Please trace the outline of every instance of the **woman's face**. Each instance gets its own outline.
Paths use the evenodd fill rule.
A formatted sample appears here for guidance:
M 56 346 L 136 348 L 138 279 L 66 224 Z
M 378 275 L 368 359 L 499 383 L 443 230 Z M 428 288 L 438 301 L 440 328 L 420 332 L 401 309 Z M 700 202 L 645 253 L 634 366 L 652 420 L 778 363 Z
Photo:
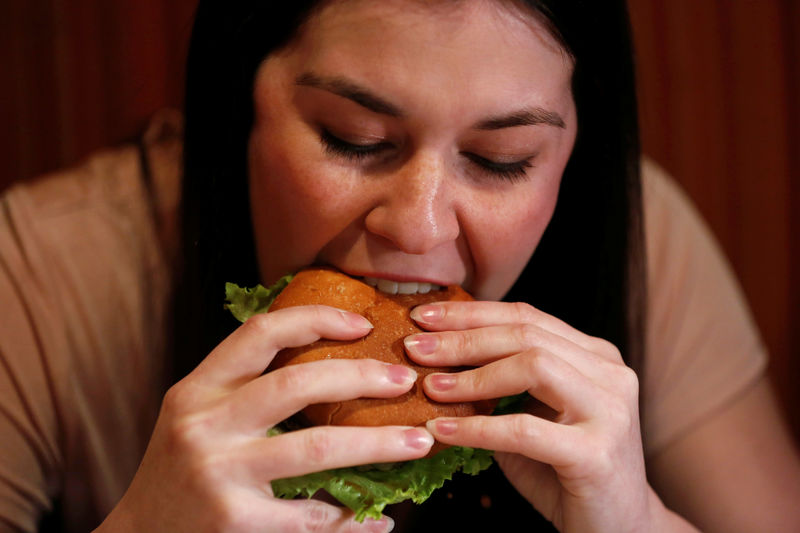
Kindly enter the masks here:
M 572 63 L 568 56 L 533 16 L 516 11 L 508 2 L 475 1 L 422 3 L 397 0 L 383 1 L 346 0 L 332 3 L 312 18 L 291 46 L 266 58 L 257 73 L 254 91 L 255 119 L 249 142 L 251 208 L 262 281 L 270 283 L 286 273 L 311 264 L 329 264 L 353 276 L 365 276 L 394 281 L 462 285 L 478 299 L 499 299 L 506 293 L 528 261 L 553 213 L 561 177 L 576 135 L 576 112 L 570 89 Z

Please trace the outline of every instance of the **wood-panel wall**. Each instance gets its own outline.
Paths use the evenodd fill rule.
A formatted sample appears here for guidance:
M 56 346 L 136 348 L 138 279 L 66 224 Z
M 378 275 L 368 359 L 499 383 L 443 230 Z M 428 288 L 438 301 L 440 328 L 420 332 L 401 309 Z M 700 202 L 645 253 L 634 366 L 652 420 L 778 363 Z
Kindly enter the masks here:
M 772 356 L 771 370 L 796 431 L 800 431 L 800 238 L 800 21 L 800 1 L 786 0 L 629 0 L 637 50 L 643 142 L 646 152 L 678 178 L 707 218 L 737 272 Z M 152 113 L 163 106 L 181 107 L 185 55 L 195 0 L 12 0 L 0 3 L 0 190 L 12 182 L 76 163 L 93 150 L 135 137 Z
M 154 111 L 166 105 L 181 107 L 185 57 L 196 0 L 0 0 L 0 129 L 0 188 L 13 180 L 29 177 L 75 163 L 95 149 L 135 138 Z
M 792 0 L 629 0 L 636 47 L 643 149 L 677 178 L 702 211 L 734 266 L 771 354 L 770 371 L 790 414 L 796 434 L 800 435 L 800 253 L 800 69 L 800 3 Z

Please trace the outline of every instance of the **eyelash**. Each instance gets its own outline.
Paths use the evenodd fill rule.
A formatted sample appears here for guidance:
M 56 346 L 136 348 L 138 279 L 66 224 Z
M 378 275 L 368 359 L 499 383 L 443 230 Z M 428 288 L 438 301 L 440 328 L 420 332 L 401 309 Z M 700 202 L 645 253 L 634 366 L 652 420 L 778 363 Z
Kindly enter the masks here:
M 347 142 L 333 135 L 327 130 L 322 130 L 321 136 L 321 140 L 326 151 L 334 155 L 342 156 L 348 159 L 359 160 L 378 153 L 389 147 L 389 143 L 384 142 L 372 144 L 360 145 Z
M 525 159 L 509 163 L 499 163 L 482 157 L 475 154 L 462 152 L 463 155 L 473 162 L 477 164 L 485 171 L 500 178 L 513 182 L 520 181 L 527 177 L 527 169 L 533 166 L 530 158 Z
M 323 129 L 321 133 L 320 138 L 326 152 L 336 156 L 340 156 L 350 160 L 358 161 L 377 154 L 391 147 L 390 143 L 382 142 L 373 144 L 361 145 L 350 143 L 337 137 L 327 130 Z M 462 152 L 465 157 L 480 167 L 485 172 L 496 177 L 513 182 L 524 179 L 527 175 L 527 168 L 533 168 L 532 157 L 511 163 L 499 163 L 472 153 Z

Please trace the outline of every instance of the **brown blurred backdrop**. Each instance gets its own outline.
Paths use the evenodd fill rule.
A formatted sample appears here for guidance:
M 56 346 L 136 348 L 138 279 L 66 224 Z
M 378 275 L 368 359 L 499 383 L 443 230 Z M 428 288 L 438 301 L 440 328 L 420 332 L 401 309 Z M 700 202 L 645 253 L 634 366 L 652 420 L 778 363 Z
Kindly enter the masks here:
M 772 356 L 770 369 L 796 434 L 800 435 L 800 240 L 800 94 L 800 1 L 788 0 L 629 0 L 637 50 L 643 144 L 645 151 L 681 181 L 714 230 L 740 279 Z M 0 187 L 78 162 L 91 151 L 135 138 L 153 112 L 165 106 L 181 107 L 184 63 L 195 0 L 3 0 L 0 4 Z

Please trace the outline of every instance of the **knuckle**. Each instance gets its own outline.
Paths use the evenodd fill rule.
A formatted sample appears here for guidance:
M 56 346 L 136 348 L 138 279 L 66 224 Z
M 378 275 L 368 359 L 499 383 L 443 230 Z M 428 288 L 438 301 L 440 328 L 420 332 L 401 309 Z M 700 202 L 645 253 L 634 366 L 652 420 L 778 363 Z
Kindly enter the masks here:
M 442 351 L 446 353 L 451 353 L 456 356 L 460 354 L 474 354 L 480 352 L 480 346 L 475 334 L 471 331 L 464 331 L 464 332 L 445 334 L 440 334 L 440 338 L 444 346 L 450 345 L 450 349 Z
M 271 329 L 274 318 L 270 313 L 260 313 L 252 316 L 240 327 L 246 331 L 255 334 L 263 334 L 268 333 Z
M 607 409 L 608 416 L 611 422 L 610 427 L 618 428 L 624 430 L 629 424 L 631 416 L 626 403 L 620 400 L 609 402 Z
M 536 437 L 533 425 L 528 423 L 528 415 L 519 414 L 510 417 L 510 426 L 509 428 L 510 434 L 514 442 L 520 446 L 524 445 L 524 443 L 529 442 Z
M 190 458 L 202 456 L 204 448 L 204 444 L 208 439 L 209 432 L 214 430 L 209 427 L 211 424 L 208 416 L 200 414 L 187 416 L 173 421 L 169 424 L 165 432 L 165 443 L 170 453 Z
M 620 378 L 622 389 L 628 398 L 638 399 L 639 389 L 640 386 L 638 374 L 631 368 L 627 366 L 620 366 Z
M 204 451 L 207 443 L 213 440 L 209 437 L 218 433 L 218 411 L 219 403 L 210 402 L 206 391 L 199 391 L 196 386 L 179 383 L 168 390 L 163 399 L 161 410 L 157 423 L 164 440 L 164 444 L 171 453 L 193 456 Z
M 601 479 L 606 479 L 615 469 L 615 463 L 612 445 L 606 439 L 599 442 L 595 442 L 592 446 L 585 448 L 584 455 L 586 460 L 591 466 L 592 476 Z
M 526 322 L 531 321 L 535 314 L 535 308 L 529 304 L 525 302 L 512 302 L 512 308 L 517 318 L 517 322 Z
M 295 394 L 299 391 L 303 391 L 308 388 L 309 374 L 309 370 L 306 364 L 290 364 L 272 372 L 272 377 L 274 381 L 275 395 L 290 394 Z
M 195 384 L 187 378 L 173 385 L 167 390 L 162 399 L 161 409 L 162 415 L 166 415 L 172 417 L 178 417 L 195 411 L 207 403 L 209 391 L 201 386 Z
M 313 304 L 300 308 L 294 308 L 299 312 L 310 313 L 310 316 L 303 315 L 305 324 L 309 324 L 310 329 L 318 333 L 323 329 L 332 327 L 338 329 L 344 328 L 348 330 L 352 327 L 347 322 L 344 318 L 344 311 L 327 305 L 317 304 Z
M 328 307 L 320 305 L 310 305 L 305 308 L 310 312 L 311 316 L 309 319 L 311 323 L 316 324 L 326 320 L 326 319 L 330 320 L 330 310 Z
M 611 378 L 610 382 L 611 386 L 609 389 L 620 404 L 628 410 L 633 406 L 637 406 L 638 402 L 640 386 L 639 378 L 636 372 L 628 366 L 615 364 L 610 374 Z
M 523 359 L 523 369 L 528 379 L 537 382 L 541 381 L 541 376 L 546 375 L 549 371 L 552 361 L 552 355 L 547 351 L 541 348 L 534 347 L 525 351 Z
M 614 397 L 607 402 L 605 410 L 609 437 L 614 440 L 619 436 L 629 435 L 635 429 L 638 433 L 638 409 L 636 403 L 631 401 L 624 396 L 614 395 Z
M 322 502 L 310 501 L 308 505 L 304 506 L 304 512 L 302 520 L 303 527 L 299 530 L 311 532 L 321 532 L 330 531 L 331 523 L 336 517 L 332 514 L 333 509 L 328 505 Z
M 539 328 L 529 323 L 519 323 L 514 326 L 512 330 L 512 334 L 519 344 L 521 348 L 531 348 L 541 344 L 541 333 Z
M 494 372 L 487 371 L 486 367 L 463 371 L 458 374 L 457 387 L 463 390 L 470 390 L 479 395 L 484 391 L 491 390 L 492 386 L 496 381 L 496 376 Z
M 355 372 L 357 376 L 357 383 L 362 384 L 374 382 L 376 377 L 376 374 L 385 372 L 385 364 L 374 359 L 359 359 L 351 361 L 355 364 Z
M 199 410 L 199 404 L 204 403 L 204 398 L 193 386 L 179 381 L 166 392 L 162 401 L 159 423 L 164 426 L 168 446 L 173 449 L 192 449 L 202 440 L 200 436 L 207 431 L 210 422 L 209 417 L 204 415 L 205 410 Z
M 178 382 L 167 390 L 163 398 L 161 408 L 162 414 L 171 417 L 181 413 L 187 403 L 185 388 L 184 383 Z
M 305 451 L 305 456 L 313 466 L 320 466 L 325 465 L 332 453 L 334 444 L 328 433 L 323 430 L 314 428 L 307 431 L 305 435 L 303 446 Z
M 486 440 L 492 436 L 492 432 L 489 427 L 489 426 L 483 418 L 478 418 L 475 422 L 470 429 L 474 434 L 475 438 L 480 442 L 489 442 Z
M 621 353 L 615 344 L 605 339 L 598 337 L 591 337 L 590 346 L 591 351 L 598 354 L 607 359 L 614 361 L 622 361 Z

